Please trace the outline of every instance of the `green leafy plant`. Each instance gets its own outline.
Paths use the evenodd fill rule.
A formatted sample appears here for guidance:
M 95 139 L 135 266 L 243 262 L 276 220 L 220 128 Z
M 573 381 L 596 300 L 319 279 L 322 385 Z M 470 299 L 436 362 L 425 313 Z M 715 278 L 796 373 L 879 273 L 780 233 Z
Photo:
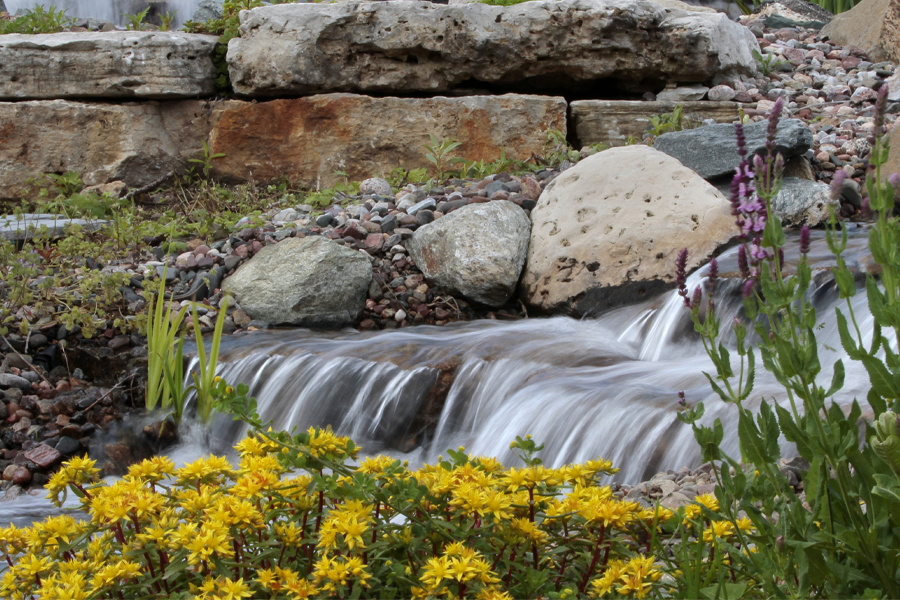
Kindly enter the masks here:
M 143 28 L 143 23 L 149 12 L 150 5 L 143 10 L 135 14 L 127 14 L 123 15 L 127 22 L 126 25 L 126 29 L 129 30 L 139 31 Z
M 649 126 L 647 131 L 656 137 L 669 132 L 682 131 L 684 127 L 683 124 L 683 105 L 678 104 L 672 112 L 649 116 Z
M 221 379 L 216 376 L 220 346 L 226 313 L 229 302 L 229 298 L 226 294 L 220 302 L 218 315 L 214 330 L 209 353 L 207 354 L 203 341 L 201 329 L 197 316 L 196 310 L 192 311 L 193 326 L 197 348 L 198 359 L 196 371 L 190 373 L 195 383 L 190 387 L 196 393 L 198 419 L 204 423 L 209 421 L 213 408 L 215 388 Z
M 161 23 L 160 27 L 160 31 L 171 31 L 171 26 L 175 18 L 178 11 L 177 10 L 173 12 L 168 12 L 160 17 Z
M 30 10 L 26 10 L 24 14 L 16 17 L 11 20 L 0 20 L 0 34 L 10 34 L 14 33 L 27 34 L 35 34 L 56 33 L 72 26 L 76 20 L 66 16 L 66 10 L 58 10 L 51 5 L 48 10 L 39 4 Z
M 58 194 L 65 197 L 73 195 L 82 189 L 84 184 L 79 174 L 74 171 L 68 171 L 62 174 L 49 173 L 44 176 L 51 181 Z
M 429 133 L 431 144 L 424 146 L 427 152 L 424 158 L 434 166 L 435 177 L 439 180 L 443 179 L 446 171 L 454 164 L 461 163 L 463 159 L 456 157 L 451 157 L 450 154 L 457 148 L 461 146 L 461 142 L 456 141 L 451 138 L 443 138 L 439 139 L 433 134 Z
M 176 408 L 182 407 L 184 398 L 183 380 L 177 377 L 183 373 L 182 358 L 183 339 L 178 339 L 179 330 L 187 311 L 187 305 L 183 306 L 175 313 L 171 302 L 166 302 L 166 268 L 164 268 L 154 294 L 148 292 L 145 296 L 147 303 L 147 317 L 146 330 L 148 350 L 148 375 L 145 399 L 145 408 L 149 411 L 154 410 L 158 404 L 165 410 L 169 410 L 176 401 Z
M 703 403 L 681 412 L 679 418 L 691 424 L 705 460 L 718 463 L 716 496 L 732 524 L 745 512 L 758 532 L 754 542 L 768 551 L 737 555 L 720 581 L 753 581 L 765 596 L 894 598 L 900 596 L 900 485 L 896 468 L 900 441 L 896 435 L 896 415 L 900 410 L 900 358 L 894 346 L 900 324 L 900 223 L 894 213 L 894 190 L 900 179 L 895 173 L 885 180 L 881 171 L 890 150 L 883 130 L 887 91 L 879 91 L 870 176 L 866 183 L 869 205 L 876 218 L 868 239 L 873 259 L 881 268 L 879 280 L 868 274 L 865 289 L 874 324 L 872 335 L 861 332 L 851 299 L 857 292 L 855 280 L 843 257 L 847 238 L 846 226 L 837 231 L 834 215 L 827 239 L 837 265 L 832 270 L 840 298 L 847 301 L 847 312 L 835 311 L 841 343 L 850 359 L 861 362 L 869 376 L 868 402 L 876 425 L 862 418 L 862 409 L 854 399 L 847 413 L 833 400 L 844 384 L 845 370 L 842 359 L 833 364 L 830 384 L 824 386 L 816 333 L 818 317 L 806 293 L 813 276 L 808 262 L 809 232 L 805 227 L 800 233 L 800 260 L 794 274 L 786 273 L 781 252 L 787 240 L 771 202 L 779 189 L 783 158 L 774 154 L 774 136 L 783 101 L 777 100 L 769 119 L 767 156 L 748 159 L 741 124 L 736 125 L 742 163 L 736 173 L 739 193 L 732 199 L 745 244 L 738 247 L 747 321 L 738 320 L 732 325 L 737 345 L 730 351 L 720 339 L 721 323 L 711 300 L 701 312 L 701 299 L 696 291 L 691 299 L 685 285 L 686 250 L 678 257 L 678 287 L 717 372 L 707 376 L 715 394 L 737 409 L 740 462 L 720 449 L 724 431 L 718 419 L 712 427 L 699 424 Z M 757 351 L 765 367 L 785 389 L 788 406 L 761 401 L 757 412 L 745 405 L 753 393 Z M 806 502 L 802 502 L 778 466 L 782 434 L 810 465 L 802 474 Z M 710 278 L 714 285 L 717 267 L 710 264 Z M 834 187 L 839 191 L 842 181 L 838 175 Z
M 774 54 L 768 53 L 763 54 L 756 50 L 752 50 L 752 54 L 756 62 L 758 68 L 762 75 L 768 76 L 781 65 L 786 64 L 787 61 L 782 60 Z
M 204 178 L 209 179 L 211 168 L 212 170 L 212 161 L 216 159 L 225 157 L 226 153 L 212 153 L 211 149 L 204 139 L 202 142 L 202 150 L 197 158 L 188 159 L 188 162 L 194 163 L 200 165 Z

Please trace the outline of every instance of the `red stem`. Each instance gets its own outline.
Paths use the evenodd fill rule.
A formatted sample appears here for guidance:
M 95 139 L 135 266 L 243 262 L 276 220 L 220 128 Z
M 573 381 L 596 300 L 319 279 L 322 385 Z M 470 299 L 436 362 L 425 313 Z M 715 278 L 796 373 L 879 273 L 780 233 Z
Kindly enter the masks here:
M 588 582 L 593 574 L 599 555 L 600 547 L 605 536 L 605 525 L 601 525 L 600 534 L 597 541 L 590 566 L 579 588 L 579 595 L 583 594 Z M 607 558 L 608 556 L 608 548 L 607 550 Z

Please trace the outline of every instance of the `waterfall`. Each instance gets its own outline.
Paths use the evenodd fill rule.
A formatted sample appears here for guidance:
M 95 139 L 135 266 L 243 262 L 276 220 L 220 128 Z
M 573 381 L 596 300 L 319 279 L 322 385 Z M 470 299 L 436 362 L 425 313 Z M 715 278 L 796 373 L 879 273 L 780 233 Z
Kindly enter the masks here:
M 701 458 L 690 428 L 676 420 L 678 391 L 684 390 L 689 403 L 706 402 L 705 422 L 721 419 L 726 429 L 725 450 L 738 456 L 735 409 L 714 396 L 702 371 L 714 372 L 678 295 L 673 291 L 641 304 L 617 309 L 594 319 L 577 320 L 565 317 L 526 319 L 515 322 L 481 321 L 442 327 L 423 326 L 392 331 L 323 333 L 301 330 L 261 331 L 224 340 L 219 373 L 232 383 L 245 382 L 257 399 L 260 415 L 282 429 L 330 425 L 339 433 L 352 436 L 368 453 L 387 452 L 415 463 L 431 462 L 448 449 L 464 445 L 469 452 L 499 457 L 505 464 L 517 464 L 508 444 L 518 435 L 530 434 L 546 446 L 541 456 L 552 467 L 602 456 L 622 469 L 617 479 L 633 484 L 659 471 L 697 465 Z M 816 275 L 808 293 L 823 326 L 817 333 L 823 370 L 820 381 L 830 383 L 833 361 L 843 357 L 848 381 L 838 400 L 847 406 L 855 397 L 864 402 L 867 377 L 861 365 L 848 360 L 842 351 L 833 312 L 839 301 L 827 268 L 831 265 L 822 232 L 816 232 L 810 256 Z M 715 296 L 724 329 L 741 312 L 740 281 L 733 278 L 719 281 Z M 784 390 L 760 366 L 750 407 L 762 397 L 784 403 Z M 850 249 L 845 257 L 852 269 L 865 270 L 866 228 L 852 231 Z M 221 416 L 216 435 L 222 446 L 237 443 L 244 429 Z M 873 326 L 864 294 L 854 297 L 854 308 L 865 335 Z M 736 272 L 736 251 L 732 249 L 719 258 L 722 275 Z M 688 287 L 708 286 L 705 267 L 690 275 Z M 798 259 L 788 252 L 788 267 Z
M 172 23 L 172 30 L 178 29 L 186 21 L 190 19 L 199 4 L 199 0 L 5 0 L 5 4 L 9 12 L 14 15 L 18 9 L 32 9 L 39 4 L 47 8 L 51 6 L 66 11 L 67 16 L 77 18 L 94 18 L 112 22 L 124 28 L 126 22 L 124 15 L 139 13 L 148 6 L 152 6 L 151 13 L 158 15 L 173 13 L 175 17 Z

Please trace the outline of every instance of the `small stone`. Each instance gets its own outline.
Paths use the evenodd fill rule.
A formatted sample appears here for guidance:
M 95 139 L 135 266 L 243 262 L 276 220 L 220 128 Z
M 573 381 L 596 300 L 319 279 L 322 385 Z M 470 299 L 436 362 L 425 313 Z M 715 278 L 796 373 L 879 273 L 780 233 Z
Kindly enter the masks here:
M 394 315 L 394 317 L 395 321 L 400 322 L 405 320 L 407 315 L 407 314 L 403 309 L 399 309 Z
M 56 449 L 45 444 L 42 444 L 24 454 L 25 458 L 33 462 L 42 468 L 48 468 L 60 460 L 61 454 Z
M 0 373 L 0 388 L 14 388 L 25 391 L 30 391 L 32 383 L 20 376 L 9 373 Z
M 370 178 L 361 182 L 359 192 L 362 195 L 376 195 L 389 198 L 394 195 L 390 185 L 386 180 L 379 178 Z
M 730 101 L 734 99 L 736 94 L 735 90 L 727 85 L 718 85 L 711 88 L 707 94 L 708 99 L 711 101 Z
M 62 455 L 67 456 L 71 456 L 81 451 L 81 444 L 77 439 L 67 436 L 62 436 L 54 448 Z
M 432 209 L 436 208 L 436 200 L 433 198 L 425 198 L 425 199 L 408 208 L 406 212 L 409 216 L 414 216 L 418 211 L 428 209 Z
M 419 210 L 416 215 L 416 223 L 419 225 L 424 225 L 433 222 L 435 218 L 434 213 L 430 210 Z

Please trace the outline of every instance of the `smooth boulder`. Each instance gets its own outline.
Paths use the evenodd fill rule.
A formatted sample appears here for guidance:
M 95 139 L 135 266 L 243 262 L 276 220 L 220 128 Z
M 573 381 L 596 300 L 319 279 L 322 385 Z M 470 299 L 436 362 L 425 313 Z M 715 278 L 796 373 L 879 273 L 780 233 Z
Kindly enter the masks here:
M 655 149 L 674 157 L 705 179 L 709 180 L 724 176 L 732 176 L 741 159 L 737 152 L 735 128 L 733 124 L 714 124 L 687 130 L 663 134 L 653 143 Z M 813 134 L 803 121 L 798 119 L 781 119 L 777 126 L 775 151 L 782 154 L 785 160 L 803 154 L 812 147 L 814 141 Z M 747 149 L 750 154 L 765 152 L 767 121 L 764 120 L 744 126 Z
M 636 145 L 610 149 L 591 156 L 564 172 L 546 187 L 531 214 L 533 224 L 527 262 L 521 284 L 521 296 L 528 305 L 542 313 L 561 313 L 579 316 L 594 314 L 611 307 L 649 297 L 671 286 L 675 280 L 675 262 L 680 249 L 689 249 L 688 269 L 693 269 L 708 260 L 720 246 L 730 241 L 737 233 L 729 202 L 719 191 L 673 158 L 650 147 Z
M 213 49 L 217 41 L 217 36 L 171 32 L 114 31 L 43 34 L 34 35 L 14 34 L 0 36 L 0 100 L 89 98 L 96 99 L 160 99 L 183 98 L 211 95 L 215 92 L 216 70 L 212 61 Z
M 821 30 L 821 35 L 829 37 L 834 43 L 845 46 L 852 45 L 865 51 L 869 60 L 873 62 L 888 61 L 896 63 L 900 62 L 900 2 L 896 0 L 863 0 L 849 10 L 835 16 L 829 24 Z
M 798 227 L 805 225 L 812 227 L 825 223 L 829 218 L 829 206 L 833 207 L 835 211 L 839 211 L 840 206 L 831 196 L 831 188 L 828 184 L 795 177 L 783 176 L 781 182 L 781 188 L 772 202 L 773 211 L 780 217 L 783 227 Z M 726 197 L 730 195 L 730 181 L 722 181 L 716 184 L 717 189 Z
M 511 202 L 503 200 L 464 206 L 431 223 L 418 228 L 406 245 L 410 255 L 425 277 L 450 292 L 482 304 L 497 307 L 506 303 L 514 292 L 524 263 L 528 247 L 531 224 L 523 209 Z
M 367 290 L 372 279 L 371 262 L 362 254 L 322 237 L 290 238 L 274 245 L 266 246 L 223 282 L 223 290 L 234 295 L 241 308 L 252 319 L 275 324 L 286 324 L 316 328 L 337 328 L 354 324 L 363 308 Z
M 407 1 L 279 4 L 240 12 L 240 35 L 229 42 L 227 60 L 234 91 L 253 97 L 308 94 L 336 91 L 394 93 L 437 92 L 486 84 L 509 90 L 579 90 L 601 82 L 632 90 L 656 91 L 659 81 L 710 82 L 718 76 L 757 73 L 752 53 L 759 45 L 751 32 L 720 13 L 691 11 L 689 6 L 679 2 L 657 3 L 640 0 L 545 0 L 500 7 L 481 3 L 454 5 Z

